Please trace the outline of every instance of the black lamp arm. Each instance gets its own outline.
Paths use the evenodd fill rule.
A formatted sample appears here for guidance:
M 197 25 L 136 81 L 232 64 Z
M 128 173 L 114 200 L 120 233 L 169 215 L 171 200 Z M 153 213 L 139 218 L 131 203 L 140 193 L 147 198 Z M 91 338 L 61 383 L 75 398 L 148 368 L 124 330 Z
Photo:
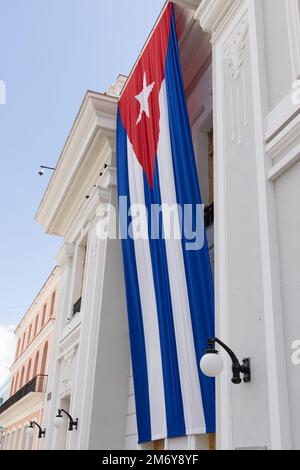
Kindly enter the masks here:
M 52 167 L 41 165 L 40 168 L 42 169 L 46 169 L 54 171 L 57 169 Z
M 67 411 L 63 409 L 59 409 L 58 412 L 59 417 L 63 412 L 66 416 L 67 416 L 70 422 L 69 429 L 70 430 L 74 429 L 73 428 L 73 425 L 77 430 L 78 422 L 78 417 L 75 421 L 72 417 Z
M 232 361 L 232 369 L 233 375 L 232 382 L 235 384 L 240 384 L 242 381 L 239 374 L 245 374 L 243 379 L 245 383 L 249 382 L 251 381 L 250 362 L 250 358 L 243 359 L 242 363 L 241 365 L 237 357 L 231 349 L 225 344 L 217 338 L 210 338 L 208 341 L 209 348 L 213 349 L 216 342 L 218 344 L 228 353 Z
M 214 347 L 215 342 L 216 343 L 220 345 L 229 355 L 232 360 L 233 364 L 237 364 L 240 365 L 239 361 L 237 357 L 234 353 L 227 345 L 217 338 L 213 338 L 208 340 L 208 344 L 210 347 Z
M 30 423 L 30 427 L 33 427 L 34 424 L 39 430 L 39 434 L 38 438 L 42 438 L 40 437 L 45 436 L 46 431 L 45 429 L 43 430 L 39 424 L 35 421 L 31 421 Z

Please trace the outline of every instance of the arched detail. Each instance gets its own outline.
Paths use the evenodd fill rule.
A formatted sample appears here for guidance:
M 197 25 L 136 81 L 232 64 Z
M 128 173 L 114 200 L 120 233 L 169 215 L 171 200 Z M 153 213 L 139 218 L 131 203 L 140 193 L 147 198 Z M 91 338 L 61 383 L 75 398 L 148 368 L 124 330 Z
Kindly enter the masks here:
M 23 366 L 22 369 L 20 379 L 20 383 L 19 388 L 20 388 L 24 385 L 25 375 L 25 366 Z
M 48 348 L 48 341 L 47 341 L 44 346 L 42 358 L 41 369 L 41 375 L 45 375 L 47 362 Z
M 22 345 L 20 353 L 22 353 L 24 351 L 25 347 L 25 342 L 26 332 L 24 332 L 22 340 Z
M 43 307 L 43 311 L 42 318 L 41 328 L 43 328 L 45 324 L 46 319 L 46 315 L 47 305 L 46 303 Z
M 26 377 L 26 383 L 28 383 L 30 381 L 31 377 L 31 371 L 32 363 L 32 359 L 30 359 L 28 363 Z
M 39 356 L 39 350 L 36 354 L 34 362 L 33 377 L 34 377 L 38 374 L 38 370 Z
M 34 338 L 37 334 L 38 330 L 38 328 L 39 314 L 37 314 L 35 319 L 34 334 Z
M 51 299 L 51 303 L 50 310 L 49 319 L 54 318 L 55 318 L 54 311 L 55 304 L 56 298 L 56 291 L 53 291 Z
M 15 376 L 13 376 L 12 379 L 10 391 L 10 397 L 14 392 L 15 380 Z
M 13 394 L 16 393 L 17 389 L 18 391 L 19 381 L 19 371 L 16 376 L 16 378 L 14 386 Z
M 31 341 L 32 327 L 32 323 L 29 328 L 28 338 L 27 341 L 27 345 L 29 345 Z
M 16 352 L 16 360 L 19 356 L 20 352 L 21 338 L 18 339 L 18 340 Z

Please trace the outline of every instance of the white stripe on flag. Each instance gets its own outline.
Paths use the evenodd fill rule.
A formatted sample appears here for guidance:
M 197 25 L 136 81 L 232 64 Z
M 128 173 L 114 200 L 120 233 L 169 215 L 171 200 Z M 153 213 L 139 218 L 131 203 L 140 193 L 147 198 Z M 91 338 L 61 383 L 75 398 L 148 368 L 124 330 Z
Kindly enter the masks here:
M 199 377 L 198 373 L 191 318 L 182 247 L 182 241 L 170 238 L 165 240 L 169 275 L 175 332 L 181 385 L 186 429 L 187 434 L 205 433 L 206 429 Z M 159 178 L 162 203 L 170 205 L 177 204 L 171 146 L 169 127 L 169 120 L 167 102 L 166 86 L 164 81 L 162 85 L 159 98 L 160 108 L 160 133 L 157 156 L 159 172 Z M 167 214 L 163 211 L 163 220 L 164 226 L 167 222 Z M 176 212 L 178 224 L 178 212 Z
M 140 294 L 142 312 L 144 328 L 148 376 L 152 440 L 161 439 L 167 435 L 166 414 L 164 392 L 161 353 L 159 331 L 156 301 L 149 241 L 147 240 L 134 240 L 135 252 Z M 141 204 L 145 205 L 143 170 L 134 153 L 134 151 L 129 139 L 127 139 L 129 186 L 131 205 L 136 204 Z

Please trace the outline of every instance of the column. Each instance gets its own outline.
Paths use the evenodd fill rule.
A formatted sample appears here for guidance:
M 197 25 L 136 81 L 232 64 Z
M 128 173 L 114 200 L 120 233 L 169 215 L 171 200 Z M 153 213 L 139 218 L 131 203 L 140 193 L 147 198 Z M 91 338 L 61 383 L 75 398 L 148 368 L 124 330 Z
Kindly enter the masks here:
M 72 412 L 81 418 L 77 437 L 71 436 L 70 446 L 80 449 L 122 449 L 124 445 L 125 431 L 125 423 L 127 408 L 130 353 L 124 285 L 121 243 L 118 239 L 100 239 L 98 235 L 98 218 L 99 210 L 97 210 L 94 219 L 90 221 L 85 290 L 82 309 L 82 329 L 81 333 L 77 374 Z M 98 190 L 99 205 L 98 209 L 108 204 L 115 208 L 108 222 L 113 226 L 116 222 L 114 212 L 117 213 L 116 171 L 113 167 L 107 173 L 107 178 Z
M 57 406 L 59 383 L 59 362 L 58 358 L 59 352 L 59 343 L 62 331 L 65 325 L 69 300 L 74 250 L 73 245 L 65 243 L 62 248 L 57 258 L 57 263 L 61 268 L 61 272 L 59 282 L 58 300 L 55 325 L 49 367 L 49 371 L 46 396 L 45 401 L 44 417 L 43 422 L 47 430 L 44 443 L 44 449 L 51 449 L 55 448 L 54 437 L 54 419 L 57 413 Z
M 212 33 L 215 155 L 215 232 L 216 314 L 217 334 L 222 340 L 230 345 L 240 358 L 251 357 L 252 379 L 251 384 L 231 385 L 231 363 L 224 355 L 226 369 L 218 380 L 217 407 L 217 445 L 219 449 L 256 448 L 285 449 L 290 447 L 290 435 L 284 352 L 279 270 L 277 265 L 278 251 L 274 205 L 274 188 L 268 184 L 264 139 L 265 88 L 267 82 L 264 65 L 264 37 L 261 0 L 202 0 L 195 16 L 204 30 Z

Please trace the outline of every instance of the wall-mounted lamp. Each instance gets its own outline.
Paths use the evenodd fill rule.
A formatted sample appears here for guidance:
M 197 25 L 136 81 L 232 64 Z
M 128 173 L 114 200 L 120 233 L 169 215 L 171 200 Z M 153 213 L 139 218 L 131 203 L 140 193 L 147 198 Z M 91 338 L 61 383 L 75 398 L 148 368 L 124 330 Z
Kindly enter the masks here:
M 230 348 L 217 338 L 213 338 L 208 340 L 208 349 L 205 353 L 200 362 L 200 367 L 203 373 L 209 377 L 216 377 L 222 372 L 223 368 L 223 361 L 218 352 L 215 348 L 215 343 L 219 344 L 229 355 L 232 361 L 232 370 L 233 374 L 232 383 L 234 384 L 238 384 L 242 383 L 241 374 L 243 375 L 243 380 L 246 384 L 251 381 L 250 359 L 249 358 L 243 359 L 242 364 L 239 363 L 239 361 L 234 353 Z
M 39 431 L 38 438 L 40 439 L 45 436 L 46 432 L 45 428 L 44 430 L 43 430 L 40 425 L 36 422 L 35 421 L 31 421 L 29 426 L 28 427 L 26 431 L 26 433 L 29 437 L 33 437 L 34 435 L 34 426 L 36 426 L 37 427 Z
M 54 171 L 57 169 L 55 168 L 46 166 L 42 165 L 41 164 L 40 169 L 38 173 L 41 177 L 42 176 L 45 174 L 45 170 L 49 170 Z
M 56 428 L 60 428 L 62 425 L 64 420 L 62 414 L 63 413 L 68 417 L 69 421 L 69 425 L 68 429 L 69 431 L 73 431 L 73 429 L 77 430 L 78 424 L 78 419 L 77 417 L 74 421 L 71 415 L 66 411 L 64 409 L 60 409 L 59 408 L 58 413 L 55 419 L 54 424 Z

